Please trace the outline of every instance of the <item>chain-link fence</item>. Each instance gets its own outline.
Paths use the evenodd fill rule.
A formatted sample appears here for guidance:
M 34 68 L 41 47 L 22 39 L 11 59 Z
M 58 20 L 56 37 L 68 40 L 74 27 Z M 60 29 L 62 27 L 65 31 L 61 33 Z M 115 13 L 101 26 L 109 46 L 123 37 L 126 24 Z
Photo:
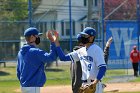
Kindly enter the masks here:
M 20 48 L 23 44 L 23 43 L 27 43 L 24 40 L 24 35 L 23 37 L 24 30 L 28 28 L 28 22 L 0 22 L 0 41 L 0 46 L 1 50 L 0 51 L 2 55 L 0 55 L 0 59 L 1 61 L 8 60 L 15 60 L 18 52 Z M 70 26 L 69 25 L 68 21 L 47 21 L 46 19 L 46 21 L 35 23 L 34 27 L 36 27 L 39 31 L 43 33 L 43 35 L 41 37 L 41 41 L 42 41 L 40 45 L 39 46 L 40 48 L 45 50 L 49 52 L 50 46 L 49 48 L 50 43 L 46 37 L 45 34 L 48 30 L 55 30 L 59 32 L 60 36 L 60 42 L 62 49 L 64 49 L 65 52 L 70 52 L 70 34 L 69 27 L 66 26 Z M 77 34 L 82 31 L 82 30 L 87 22 L 88 21 L 78 21 L 80 22 L 73 21 L 72 45 L 73 48 L 76 44 L 77 46 Z M 98 29 L 100 30 L 97 30 L 98 33 L 96 41 L 101 43 L 99 44 L 102 45 L 101 42 L 102 41 L 101 38 L 100 25 L 98 21 L 93 21 L 93 27 Z
M 93 6 L 92 13 L 88 8 L 88 0 L 71 0 L 72 4 L 72 6 L 70 7 L 69 4 L 68 0 L 32 0 L 32 5 L 29 5 L 29 2 L 25 0 L 19 2 L 18 0 L 4 0 L 6 1 L 1 0 L 0 9 L 0 14 L 1 12 L 0 19 L 0 49 L 1 47 L 0 54 L 1 52 L 0 59 L 1 61 L 10 60 L 15 60 L 18 52 L 23 42 L 22 40 L 23 38 L 23 34 L 24 30 L 30 26 L 31 21 L 31 25 L 39 29 L 39 31 L 43 33 L 43 35 L 41 38 L 41 43 L 39 46 L 40 48 L 49 52 L 49 46 L 50 42 L 47 40 L 45 35 L 46 31 L 51 30 L 56 30 L 59 32 L 60 36 L 60 42 L 63 50 L 68 53 L 70 50 L 71 44 L 70 46 L 71 39 L 70 39 L 72 36 L 72 47 L 73 47 L 77 44 L 77 40 L 76 37 L 78 33 L 82 31 L 84 27 L 88 26 L 88 24 L 89 24 L 97 30 L 96 44 L 97 43 L 102 48 L 108 38 L 106 38 L 107 34 L 106 21 L 111 20 L 119 20 L 123 21 L 126 20 L 133 21 L 131 20 L 136 20 L 137 16 L 136 0 L 104 0 L 104 7 L 102 10 L 102 0 L 93 0 Z M 111 60 L 109 57 L 109 63 L 113 62 L 117 63 L 118 62 L 122 62 L 122 66 L 124 62 L 128 63 L 129 59 L 127 56 L 127 59 L 121 59 Z M 89 17 L 88 13 L 91 12 L 91 18 L 89 21 L 88 18 Z M 70 20 L 70 9 L 71 8 L 71 15 L 72 19 Z M 104 31 L 102 28 L 103 22 L 104 20 Z M 119 44 L 122 43 L 126 43 L 121 41 L 117 43 Z M 102 14 L 104 11 L 104 18 L 102 18 Z M 112 48 L 110 51 L 114 51 L 116 50 Z M 130 41 L 133 38 L 129 38 Z M 70 22 L 71 24 L 71 29 L 70 26 Z M 114 35 L 113 38 L 115 38 Z

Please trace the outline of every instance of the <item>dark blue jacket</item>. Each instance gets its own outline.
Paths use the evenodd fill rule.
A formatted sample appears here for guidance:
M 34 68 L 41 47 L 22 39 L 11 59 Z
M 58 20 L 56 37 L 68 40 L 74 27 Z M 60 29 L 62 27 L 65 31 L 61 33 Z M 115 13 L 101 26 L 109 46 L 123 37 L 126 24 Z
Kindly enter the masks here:
M 17 71 L 17 76 L 19 80 L 22 87 L 41 87 L 45 84 L 46 80 L 46 78 L 44 70 L 44 64 L 48 62 L 52 62 L 55 61 L 57 56 L 56 57 L 55 48 L 56 48 L 54 43 L 51 43 L 50 49 L 50 53 L 48 53 L 32 45 L 24 45 L 20 50 L 18 54 L 18 58 Z

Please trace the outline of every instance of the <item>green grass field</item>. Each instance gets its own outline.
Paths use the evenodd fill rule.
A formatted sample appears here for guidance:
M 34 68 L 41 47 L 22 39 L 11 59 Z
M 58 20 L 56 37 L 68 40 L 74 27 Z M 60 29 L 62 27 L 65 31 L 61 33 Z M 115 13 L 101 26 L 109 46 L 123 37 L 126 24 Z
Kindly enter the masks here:
M 21 93 L 16 91 L 16 90 L 20 88 L 20 85 L 18 80 L 16 76 L 16 66 L 8 66 L 5 68 L 1 66 L 0 69 L 0 93 Z M 45 85 L 46 86 L 61 85 L 70 85 L 71 83 L 70 70 L 69 65 L 59 65 L 58 67 L 54 66 L 50 67 L 52 68 L 47 68 L 45 72 L 46 72 L 47 77 L 47 81 Z M 126 75 L 128 71 L 124 70 L 108 70 L 105 77 L 103 81 L 105 83 L 111 80 L 112 78 L 109 77 L 119 75 L 121 76 Z M 140 78 L 136 78 L 135 80 L 128 81 L 131 82 L 140 82 Z M 125 93 L 140 93 L 140 92 L 122 92 Z M 133 72 L 129 71 L 129 75 L 130 74 Z

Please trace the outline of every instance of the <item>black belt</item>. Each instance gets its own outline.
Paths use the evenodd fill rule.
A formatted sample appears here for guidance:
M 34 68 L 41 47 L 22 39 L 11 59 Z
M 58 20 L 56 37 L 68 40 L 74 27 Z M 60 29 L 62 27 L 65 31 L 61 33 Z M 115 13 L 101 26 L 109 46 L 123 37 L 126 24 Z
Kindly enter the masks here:
M 82 80 L 83 84 L 84 83 L 88 82 L 88 80 Z M 95 80 L 90 80 L 92 82 Z

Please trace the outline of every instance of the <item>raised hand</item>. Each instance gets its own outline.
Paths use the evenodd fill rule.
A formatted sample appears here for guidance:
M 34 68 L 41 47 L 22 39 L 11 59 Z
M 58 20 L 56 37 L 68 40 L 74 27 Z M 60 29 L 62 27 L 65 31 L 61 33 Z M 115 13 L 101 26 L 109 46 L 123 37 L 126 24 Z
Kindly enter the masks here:
M 58 38 L 58 36 L 59 36 L 57 31 L 51 30 L 50 30 L 46 32 L 46 36 L 51 42 L 55 42 Z
M 59 35 L 57 31 L 53 30 L 49 30 L 48 32 L 47 30 L 46 36 L 51 42 L 55 42 L 56 46 L 57 46 L 61 45 L 59 43 Z
M 54 30 L 53 33 L 54 42 L 60 41 L 59 40 L 59 33 L 58 32 Z
M 52 31 L 50 30 L 46 32 L 46 37 L 52 42 L 54 42 L 54 39 L 52 35 Z
M 107 42 L 106 45 L 108 47 L 110 47 L 111 42 L 112 44 L 113 39 L 114 38 L 110 37 Z
M 59 39 L 59 33 L 57 31 L 53 31 L 54 39 L 54 43 L 55 41 L 56 46 L 60 46 Z

